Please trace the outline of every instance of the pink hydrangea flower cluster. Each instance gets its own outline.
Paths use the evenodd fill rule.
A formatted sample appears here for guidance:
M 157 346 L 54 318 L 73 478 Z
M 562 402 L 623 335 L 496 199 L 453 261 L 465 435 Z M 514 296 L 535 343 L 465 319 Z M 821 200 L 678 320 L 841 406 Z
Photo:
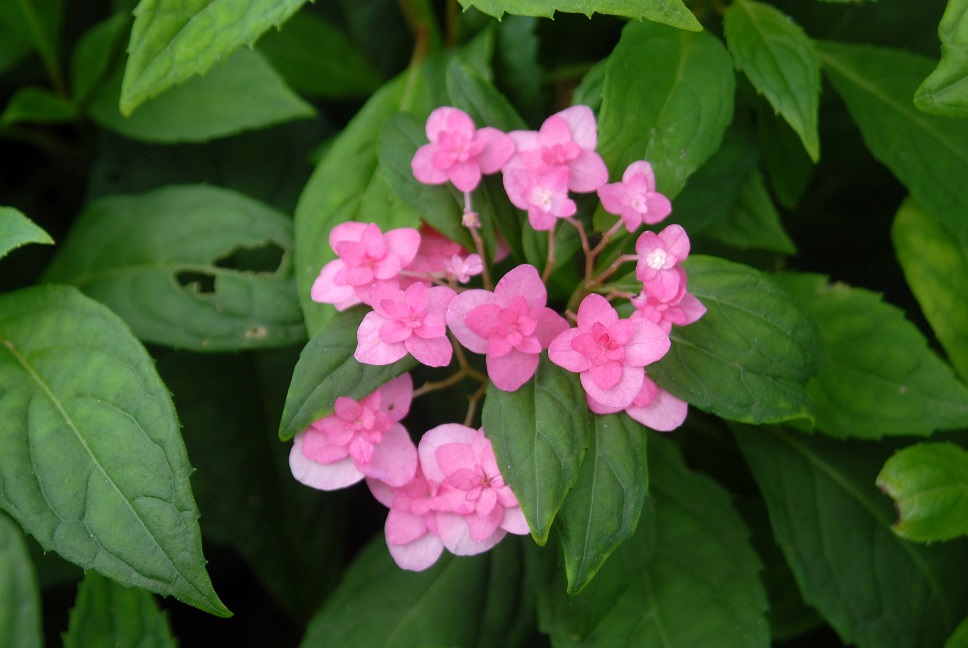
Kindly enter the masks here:
M 651 164 L 640 160 L 628 166 L 620 182 L 608 184 L 608 170 L 598 153 L 595 114 L 586 106 L 574 106 L 549 117 L 538 130 L 504 133 L 491 127 L 477 128 L 469 116 L 453 107 L 435 109 L 425 126 L 429 142 L 418 149 L 411 164 L 416 179 L 427 184 L 451 183 L 465 195 L 464 222 L 477 248 L 473 253 L 427 226 L 382 231 L 374 224 L 347 222 L 334 227 L 328 240 L 336 258 L 324 266 L 312 288 L 312 298 L 342 310 L 361 303 L 370 307 L 357 332 L 356 361 L 385 366 L 409 355 L 427 367 L 446 367 L 456 359 L 460 367 L 450 379 L 421 386 L 420 394 L 471 377 L 505 391 L 517 391 L 534 376 L 543 352 L 558 366 L 578 374 L 589 409 L 596 414 L 623 412 L 650 428 L 668 432 L 685 420 L 688 404 L 659 387 L 645 369 L 669 352 L 671 326 L 691 324 L 706 310 L 687 290 L 687 276 L 682 264 L 691 250 L 687 234 L 678 224 L 638 235 L 634 254 L 621 255 L 611 267 L 595 275 L 595 259 L 622 226 L 630 233 L 663 221 L 671 212 L 671 202 L 657 191 Z M 418 570 L 431 566 L 445 549 L 460 556 L 487 551 L 507 533 L 524 534 L 529 530 L 513 492 L 503 479 L 485 432 L 449 422 L 427 431 L 416 446 L 401 423 L 415 394 L 409 375 L 402 375 L 359 401 L 340 397 L 332 413 L 296 436 L 290 459 L 293 475 L 308 485 L 327 490 L 347 486 L 365 479 L 376 498 L 390 509 L 384 530 L 391 555 L 402 568 Z M 510 269 L 493 285 L 485 259 L 478 216 L 470 207 L 471 195 L 485 175 L 501 171 L 509 202 L 525 212 L 532 229 L 549 232 L 549 255 L 544 274 L 528 263 Z M 573 297 L 578 312 L 564 315 L 549 307 L 545 281 L 555 263 L 551 248 L 555 226 L 562 220 L 579 229 L 587 275 Z M 596 192 L 604 209 L 620 218 L 592 248 L 569 192 Z M 638 293 L 610 290 L 605 282 L 623 263 L 635 262 L 635 278 L 642 285 Z M 463 349 L 485 356 L 486 377 L 466 362 Z M 627 318 L 620 317 L 612 301 L 629 298 L 635 311 Z M 471 399 L 468 423 L 483 385 Z M 465 285 L 480 275 L 483 288 Z

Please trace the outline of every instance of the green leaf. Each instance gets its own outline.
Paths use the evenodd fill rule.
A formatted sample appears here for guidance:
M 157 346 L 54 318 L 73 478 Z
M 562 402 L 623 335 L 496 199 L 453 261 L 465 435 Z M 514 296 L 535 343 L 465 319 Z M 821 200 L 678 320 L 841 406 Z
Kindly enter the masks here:
M 782 116 L 799 136 L 811 158 L 815 161 L 819 158 L 818 111 L 820 88 L 820 65 L 811 40 L 789 16 L 772 6 L 750 0 L 736 0 L 725 12 L 724 29 L 728 47 L 738 69 L 744 72 L 758 92 L 764 95 L 776 112 Z
M 576 375 L 566 371 L 542 357 L 534 377 L 515 392 L 506 392 L 489 385 L 482 413 L 483 428 L 491 442 L 504 479 L 516 495 L 535 541 L 542 546 L 546 543 L 551 526 L 568 492 L 577 482 L 585 451 L 595 430 L 594 418 L 585 404 L 584 392 Z
M 968 117 L 968 0 L 948 0 L 946 9 L 938 28 L 938 34 L 941 40 L 941 60 L 939 64 L 917 89 L 914 98 L 915 105 L 921 110 L 931 113 L 956 117 Z
M 672 348 L 663 359 L 648 368 L 650 376 L 665 389 L 701 409 L 731 420 L 760 423 L 799 419 L 813 420 L 812 408 L 804 384 L 820 369 L 822 351 L 820 335 L 811 317 L 766 276 L 750 267 L 711 257 L 691 256 L 684 265 L 689 277 L 689 289 L 708 309 L 698 322 L 672 330 Z
M 75 47 L 71 61 L 71 72 L 73 87 L 73 100 L 76 104 L 86 102 L 99 83 L 106 79 L 123 51 L 123 38 L 127 35 L 130 24 L 130 16 L 122 12 L 97 24 L 84 33 Z
M 614 552 L 595 578 L 579 595 L 565 595 L 563 584 L 539 589 L 539 621 L 542 629 L 550 633 L 554 646 L 661 646 L 665 648 L 712 646 L 719 648 L 769 646 L 768 628 L 765 617 L 767 599 L 759 579 L 760 563 L 748 539 L 748 531 L 733 508 L 728 493 L 709 477 L 687 470 L 676 448 L 653 433 L 649 440 L 649 469 L 655 508 L 655 550 L 650 552 L 649 525 L 641 524 L 637 533 Z
M 725 219 L 715 222 L 705 233 L 709 236 L 728 245 L 742 249 L 751 248 L 764 249 L 787 255 L 796 255 L 796 247 L 784 229 L 780 220 L 780 215 L 773 203 L 762 175 L 758 170 L 753 169 L 741 184 L 737 201 L 730 210 Z
M 876 439 L 886 435 L 928 435 L 938 429 L 953 429 L 968 426 L 968 389 L 958 381 L 949 367 L 927 348 L 927 341 L 912 323 L 906 321 L 902 310 L 883 302 L 877 294 L 842 284 L 828 284 L 826 276 L 790 273 L 775 278 L 815 320 L 822 335 L 825 360 L 823 370 L 806 386 L 815 410 L 817 428 L 833 437 Z
M 11 125 L 24 122 L 31 123 L 60 123 L 70 121 L 75 118 L 75 108 L 69 100 L 58 94 L 46 89 L 28 86 L 17 91 L 10 99 L 0 118 L 0 125 Z
M 88 572 L 79 587 L 75 605 L 70 614 L 67 632 L 63 636 L 64 648 L 82 648 L 96 646 L 137 646 L 141 648 L 177 648 L 177 643 L 171 633 L 167 617 L 158 607 L 152 595 L 140 589 L 124 587 L 94 572 Z
M 39 648 L 43 646 L 41 616 L 40 597 L 37 581 L 25 539 L 19 527 L 6 516 L 0 513 L 0 644 L 6 648 Z
M 701 31 L 702 27 L 690 10 L 683 4 L 682 0 L 637 0 L 633 2 L 618 0 L 459 0 L 465 10 L 472 7 L 499 19 L 506 13 L 518 15 L 552 18 L 556 11 L 571 13 L 580 13 L 590 16 L 595 13 L 608 14 L 643 20 L 649 20 L 691 31 Z
M 925 542 L 947 540 L 968 534 L 968 451 L 951 443 L 922 443 L 901 450 L 888 459 L 876 480 L 876 485 L 894 499 L 899 518 L 893 528 L 897 534 L 910 540 Z
M 285 345 L 305 339 L 298 302 L 293 290 L 291 258 L 291 224 L 284 215 L 238 193 L 200 185 L 167 187 L 139 196 L 106 197 L 90 204 L 81 215 L 44 276 L 47 282 L 72 283 L 122 316 L 141 340 L 202 351 L 228 350 Z
M 90 117 L 101 126 L 133 139 L 161 143 L 205 141 L 314 115 L 314 109 L 289 89 L 280 77 L 258 52 L 242 49 L 208 72 L 205 76 L 193 79 L 142 106 L 128 116 L 122 115 L 117 106 L 120 89 L 120 71 L 95 95 L 89 110 Z
M 125 584 L 169 595 L 218 616 L 230 615 L 213 590 L 205 569 L 195 507 L 188 478 L 191 471 L 169 394 L 154 369 L 154 363 L 120 319 L 106 308 L 67 286 L 39 286 L 0 296 L 0 394 L 0 419 L 14 423 L 0 428 L 0 478 L 4 484 L 0 504 L 47 550 L 53 550 L 85 569 L 94 569 Z
M 357 341 L 357 329 L 367 311 L 363 308 L 356 308 L 338 314 L 310 340 L 301 353 L 293 375 L 280 425 L 279 436 L 281 440 L 288 440 L 317 420 L 332 413 L 335 400 L 342 395 L 359 400 L 390 380 L 414 367 L 417 362 L 409 355 L 391 365 L 372 365 L 359 363 L 354 357 Z
M 594 417 L 595 428 L 579 472 L 578 480 L 566 496 L 558 515 L 558 528 L 564 553 L 569 593 L 577 593 L 590 582 L 612 552 L 635 532 L 648 492 L 648 469 L 646 461 L 646 430 L 624 414 Z
M 58 58 L 59 54 L 60 34 L 63 15 L 63 0 L 7 0 L 0 3 L 0 23 L 4 23 L 16 34 L 15 38 L 22 39 L 35 51 L 39 54 L 54 86 L 61 90 L 65 90 L 63 77 Z
M 964 381 L 968 381 L 968 302 L 963 298 L 968 292 L 968 243 L 958 241 L 945 226 L 930 217 L 913 200 L 906 200 L 896 214 L 891 233 L 896 255 L 909 286 L 939 341 L 947 353 L 952 364 Z
M 614 177 L 620 177 L 627 166 L 635 161 L 644 159 L 650 162 L 656 175 L 657 190 L 672 199 L 679 193 L 688 177 L 717 150 L 732 116 L 735 78 L 731 59 L 719 39 L 707 33 L 689 33 L 651 23 L 628 23 L 623 30 L 621 39 L 607 61 L 599 125 L 599 151 Z M 642 74 L 642 61 L 649 61 L 649 74 Z
M 735 431 L 739 446 L 765 498 L 776 541 L 785 554 L 806 602 L 816 607 L 846 643 L 866 648 L 897 648 L 939 645 L 968 611 L 968 591 L 964 586 L 964 574 L 968 564 L 968 545 L 952 543 L 928 547 L 911 544 L 892 533 L 889 528 L 894 516 L 889 501 L 874 487 L 874 479 L 890 450 L 887 446 L 861 442 L 845 442 L 764 428 L 743 428 Z
M 596 113 L 600 111 L 607 63 L 608 59 L 606 58 L 593 65 L 584 75 L 578 85 L 574 90 L 572 96 L 572 105 L 586 105 L 592 108 Z
M 384 231 L 399 227 L 418 227 L 420 215 L 394 193 L 387 179 L 387 175 L 378 162 L 377 141 L 383 123 L 401 108 L 405 80 L 401 77 L 387 84 L 373 96 L 334 141 L 304 189 L 295 212 L 295 263 L 298 294 L 309 333 L 314 336 L 336 312 L 331 305 L 313 302 L 310 295 L 312 285 L 325 263 L 337 257 L 328 242 L 329 232 L 337 224 L 349 221 L 375 222 Z
M 943 648 L 964 648 L 968 647 L 968 618 L 966 618 L 957 628 L 946 641 Z
M 756 130 L 758 148 L 762 155 L 763 168 L 767 175 L 772 190 L 778 202 L 787 209 L 792 209 L 797 206 L 810 181 L 814 165 L 798 137 L 786 122 L 774 115 L 769 108 L 757 111 Z
M 53 239 L 41 228 L 35 224 L 31 220 L 18 210 L 10 207 L 0 207 L 0 259 L 11 251 L 19 247 L 30 243 L 53 244 Z
M 513 103 L 529 121 L 537 121 L 541 119 L 543 110 L 540 84 L 536 84 L 533 80 L 541 78 L 544 72 L 539 60 L 540 40 L 538 36 L 539 20 L 533 17 L 508 16 L 501 20 L 496 29 L 497 42 L 494 54 L 496 72 Z
M 727 130 L 720 147 L 688 180 L 682 192 L 678 194 L 668 221 L 682 225 L 692 235 L 704 231 L 709 227 L 725 219 L 734 210 L 744 186 L 744 181 L 755 169 L 759 156 L 755 141 L 745 130 L 734 126 Z
M 964 190 L 964 178 L 968 176 L 968 121 L 928 115 L 918 111 L 910 101 L 917 85 L 927 74 L 931 66 L 930 60 L 903 51 L 856 45 L 824 43 L 817 47 L 826 74 L 842 98 L 873 156 L 888 167 L 929 214 L 947 226 L 961 243 L 968 245 L 968 194 Z
M 519 644 L 508 630 L 510 624 L 493 627 L 494 622 L 510 618 L 517 607 L 525 604 L 519 595 L 521 566 L 516 547 L 509 540 L 483 555 L 458 557 L 445 553 L 435 565 L 422 572 L 410 572 L 400 569 L 389 556 L 382 534 L 364 549 L 345 572 L 340 585 L 310 621 L 301 644 L 304 648 L 319 646 L 379 646 L 383 648 L 423 648 L 429 646 L 506 646 Z
M 381 77 L 371 64 L 348 39 L 344 31 L 313 14 L 300 12 L 292 16 L 279 31 L 270 30 L 259 40 L 258 48 L 292 88 L 303 94 L 324 98 L 343 98 L 369 95 L 381 85 Z
M 121 113 L 128 115 L 141 103 L 162 91 L 195 75 L 203 74 L 243 45 L 252 46 L 257 38 L 272 26 L 278 27 L 303 4 L 306 0 L 141 0 L 135 10 L 135 19 L 128 48 L 129 55 L 120 96 Z M 259 101 L 250 101 L 246 106 L 251 109 Z

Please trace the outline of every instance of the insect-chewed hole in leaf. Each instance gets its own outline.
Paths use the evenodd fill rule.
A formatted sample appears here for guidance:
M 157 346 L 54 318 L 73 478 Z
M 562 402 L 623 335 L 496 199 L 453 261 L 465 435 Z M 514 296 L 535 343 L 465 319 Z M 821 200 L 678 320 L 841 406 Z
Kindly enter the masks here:
M 182 287 L 193 287 L 196 293 L 201 294 L 211 294 L 215 292 L 215 276 L 211 274 L 191 271 L 176 272 L 175 279 Z
M 273 241 L 266 241 L 254 247 L 239 247 L 235 248 L 225 255 L 216 259 L 213 264 L 219 268 L 245 272 L 262 273 L 275 273 L 280 269 L 286 251 L 282 246 Z

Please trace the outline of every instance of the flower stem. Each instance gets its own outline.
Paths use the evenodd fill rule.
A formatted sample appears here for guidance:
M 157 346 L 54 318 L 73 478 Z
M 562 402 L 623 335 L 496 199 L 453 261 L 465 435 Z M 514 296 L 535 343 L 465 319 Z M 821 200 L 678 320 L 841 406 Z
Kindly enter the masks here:
M 542 282 L 546 284 L 553 270 L 555 261 L 555 227 L 553 226 L 548 232 L 548 250 L 546 264 L 541 276 Z

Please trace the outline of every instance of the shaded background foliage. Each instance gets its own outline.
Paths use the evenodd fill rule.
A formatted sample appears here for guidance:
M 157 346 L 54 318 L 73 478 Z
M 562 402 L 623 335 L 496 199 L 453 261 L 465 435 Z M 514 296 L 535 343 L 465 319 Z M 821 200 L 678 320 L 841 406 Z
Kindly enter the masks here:
M 968 481 L 968 312 L 968 204 L 962 187 L 968 176 L 968 98 L 956 85 L 968 75 L 968 4 L 961 0 L 850 2 L 637 2 L 409 1 L 195 0 L 166 15 L 166 0 L 0 1 L 0 291 L 0 452 L 0 646 L 82 645 L 104 642 L 198 645 L 565 645 L 759 646 L 763 645 L 968 646 L 968 511 L 960 495 Z M 501 129 L 531 126 L 574 101 L 593 105 L 600 117 L 601 150 L 614 176 L 647 153 L 693 242 L 689 287 L 711 308 L 706 320 L 674 334 L 674 351 L 649 373 L 694 407 L 683 429 L 663 438 L 622 417 L 574 417 L 557 439 L 534 439 L 549 419 L 506 416 L 527 399 L 567 400 L 576 387 L 548 365 L 520 394 L 490 393 L 482 411 L 500 458 L 569 447 L 554 487 L 521 469 L 508 478 L 520 497 L 552 503 L 550 515 L 530 522 L 538 540 L 510 538 L 488 555 L 445 559 L 421 575 L 401 572 L 388 560 L 381 535 L 385 511 L 361 488 L 323 495 L 295 483 L 288 469 L 286 443 L 301 419 L 324 411 L 341 388 L 308 351 L 346 342 L 345 325 L 308 298 L 308 285 L 326 259 L 325 233 L 341 219 L 377 220 L 383 228 L 428 221 L 447 233 L 456 204 L 447 189 L 409 186 L 409 162 L 429 109 L 448 102 Z M 90 552 L 60 529 L 118 512 L 69 503 L 51 512 L 12 485 L 46 456 L 39 489 L 65 475 L 102 471 L 122 494 L 119 511 L 141 505 L 140 487 L 174 507 L 188 548 L 166 564 L 193 584 L 187 589 L 155 577 L 140 545 Z M 119 424 L 55 378 L 78 373 L 168 450 L 170 475 L 125 445 L 107 467 L 39 434 L 60 430 L 28 405 L 46 396 L 24 376 L 33 366 L 56 387 L 85 447 Z M 475 197 L 491 247 L 499 229 L 519 262 L 544 259 L 544 243 L 520 228 L 492 182 Z M 438 393 L 414 403 L 415 430 L 463 417 L 464 406 Z M 155 512 L 150 538 L 168 554 L 175 514 Z M 566 300 L 576 276 L 567 267 L 551 278 L 551 299 Z M 390 374 L 359 374 L 337 357 L 356 389 Z M 585 203 L 582 216 L 601 229 L 603 215 Z M 789 78 L 762 64 L 765 51 Z M 171 477 L 173 496 L 152 491 Z M 578 246 L 562 231 L 559 252 Z

